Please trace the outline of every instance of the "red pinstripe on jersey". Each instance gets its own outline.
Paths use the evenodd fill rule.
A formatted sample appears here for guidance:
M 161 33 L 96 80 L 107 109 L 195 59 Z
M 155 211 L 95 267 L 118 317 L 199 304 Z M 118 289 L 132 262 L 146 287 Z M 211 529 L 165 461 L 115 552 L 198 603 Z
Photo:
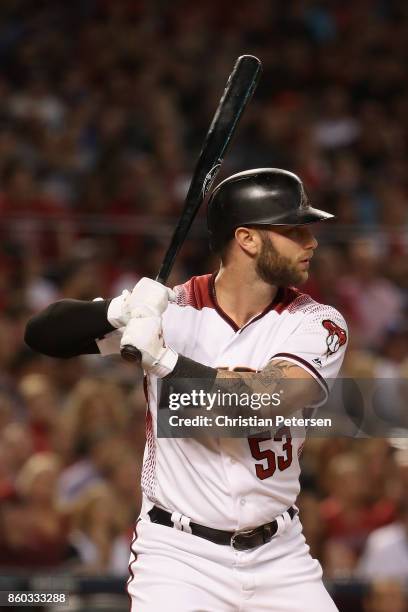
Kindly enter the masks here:
M 140 519 L 138 519 L 135 526 L 134 536 L 130 545 L 130 551 L 134 558 L 129 561 L 128 567 L 129 577 L 126 584 L 126 589 L 129 600 L 129 611 L 131 612 L 132 608 L 132 600 L 131 596 L 129 592 L 129 586 L 131 582 L 132 582 L 134 578 L 133 565 L 137 560 L 137 553 L 133 550 L 133 546 L 136 541 L 138 537 L 137 529 Z
M 147 453 L 147 456 L 143 464 L 141 479 L 141 485 L 143 490 L 150 499 L 155 499 L 156 473 L 156 442 L 153 429 L 153 422 L 149 400 L 147 386 L 147 379 L 145 376 L 143 385 L 145 396 L 147 401 L 147 405 L 145 421 Z

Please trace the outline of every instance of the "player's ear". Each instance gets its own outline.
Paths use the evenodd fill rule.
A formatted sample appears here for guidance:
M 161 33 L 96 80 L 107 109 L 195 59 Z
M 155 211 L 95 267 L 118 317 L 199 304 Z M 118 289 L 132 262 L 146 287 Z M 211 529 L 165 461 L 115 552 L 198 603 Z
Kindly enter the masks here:
M 249 255 L 253 257 L 259 252 L 262 243 L 260 235 L 258 231 L 252 228 L 246 227 L 238 227 L 235 231 L 235 239 L 239 246 Z

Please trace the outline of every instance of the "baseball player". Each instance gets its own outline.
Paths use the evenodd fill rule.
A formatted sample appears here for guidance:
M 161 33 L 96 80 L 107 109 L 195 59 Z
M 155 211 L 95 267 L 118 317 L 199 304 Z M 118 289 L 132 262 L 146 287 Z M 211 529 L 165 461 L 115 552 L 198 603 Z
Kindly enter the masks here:
M 321 565 L 309 555 L 295 503 L 299 490 L 299 457 L 305 438 L 292 436 L 289 426 L 247 438 L 157 438 L 157 382 L 162 379 L 177 385 L 178 379 L 201 379 L 208 385 L 221 385 L 230 378 L 241 379 L 247 389 L 287 389 L 278 412 L 289 416 L 325 400 L 331 380 L 338 374 L 347 344 L 347 331 L 344 319 L 333 307 L 319 304 L 296 288 L 308 278 L 309 264 L 317 245 L 309 225 L 333 216 L 310 206 L 300 179 L 292 173 L 277 169 L 258 169 L 235 174 L 218 185 L 208 202 L 208 226 L 212 248 L 220 255 L 221 263 L 218 273 L 195 277 L 171 290 L 149 279 L 142 279 L 133 290 L 113 299 L 90 302 L 62 300 L 34 317 L 27 326 L 26 341 L 32 348 L 53 356 L 68 357 L 80 354 L 119 352 L 120 346 L 131 345 L 141 352 L 148 399 L 146 445 L 142 477 L 143 504 L 132 544 L 128 587 L 132 612 L 252 612 L 256 611 L 289 612 L 333 611 L 337 609 L 323 585 Z

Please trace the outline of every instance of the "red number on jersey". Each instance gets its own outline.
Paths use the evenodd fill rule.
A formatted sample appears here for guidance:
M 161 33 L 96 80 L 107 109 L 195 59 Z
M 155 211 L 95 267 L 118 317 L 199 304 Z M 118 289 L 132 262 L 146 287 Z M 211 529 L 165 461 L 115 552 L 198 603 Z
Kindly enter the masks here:
M 252 457 L 260 461 L 266 460 L 266 467 L 261 463 L 255 463 L 256 476 L 261 480 L 272 477 L 278 467 L 279 471 L 284 471 L 292 464 L 292 441 L 289 427 L 283 427 L 276 432 L 274 439 L 275 442 L 282 442 L 285 437 L 285 441 L 282 446 L 282 450 L 286 454 L 276 456 L 275 452 L 270 449 L 261 450 L 260 444 L 265 441 L 271 440 L 271 433 L 266 432 L 260 437 L 249 437 L 248 441 L 250 448 Z M 231 371 L 242 372 L 256 372 L 253 369 L 245 366 L 234 367 Z M 219 367 L 216 369 L 225 370 L 231 369 L 226 367 Z
M 249 437 L 248 440 L 252 456 L 254 458 L 258 460 L 266 460 L 267 468 L 261 463 L 255 463 L 256 476 L 261 480 L 272 477 L 276 469 L 276 462 L 275 453 L 270 449 L 261 450 L 260 445 L 263 442 L 271 439 L 271 434 L 265 433 L 264 437 Z
M 260 444 L 271 439 L 271 434 L 267 432 L 261 437 L 249 437 L 248 441 L 252 457 L 257 460 L 266 460 L 266 467 L 261 463 L 255 463 L 256 476 L 261 480 L 271 477 L 275 472 L 277 466 L 280 472 L 285 470 L 292 464 L 292 442 L 290 434 L 290 428 L 284 427 L 277 431 L 273 441 L 280 442 L 285 438 L 285 442 L 282 446 L 282 450 L 285 454 L 276 456 L 276 453 L 270 449 L 261 450 Z
M 274 438 L 275 441 L 281 442 L 283 438 L 286 438 L 281 450 L 285 452 L 286 456 L 280 455 L 277 457 L 278 469 L 282 471 L 286 470 L 290 466 L 292 462 L 292 442 L 290 428 L 288 427 L 283 427 L 279 429 Z

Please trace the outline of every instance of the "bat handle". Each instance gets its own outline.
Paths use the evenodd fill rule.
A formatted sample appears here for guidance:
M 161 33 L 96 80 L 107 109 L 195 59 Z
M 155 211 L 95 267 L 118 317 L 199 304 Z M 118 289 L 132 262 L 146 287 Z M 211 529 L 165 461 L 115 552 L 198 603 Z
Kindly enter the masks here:
M 125 345 L 121 350 L 121 357 L 125 360 L 131 362 L 137 362 L 140 366 L 142 359 L 142 355 L 140 351 L 136 348 L 131 345 Z

